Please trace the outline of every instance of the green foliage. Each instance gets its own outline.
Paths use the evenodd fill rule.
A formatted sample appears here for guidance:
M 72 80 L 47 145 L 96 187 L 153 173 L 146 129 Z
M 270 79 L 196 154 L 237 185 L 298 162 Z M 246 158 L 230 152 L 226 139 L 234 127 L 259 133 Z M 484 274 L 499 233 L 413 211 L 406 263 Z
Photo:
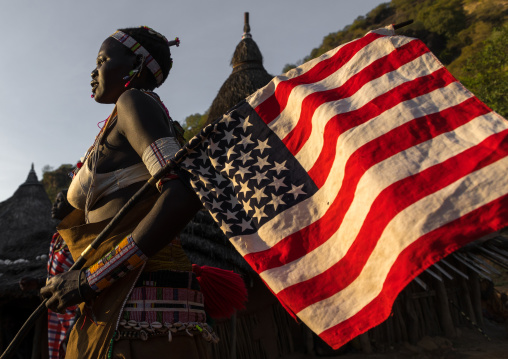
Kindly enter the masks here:
M 207 120 L 208 116 L 208 111 L 203 114 L 196 113 L 185 118 L 184 122 L 182 125 L 182 127 L 185 131 L 184 137 L 186 141 L 190 140 L 194 136 L 199 133 L 204 126 Z
M 68 188 L 70 184 L 71 180 L 70 176 L 68 174 L 73 170 L 74 166 L 70 164 L 62 164 L 59 168 L 55 170 L 51 167 L 47 165 L 43 167 L 43 174 L 42 183 L 48 196 L 52 202 L 54 202 L 58 193 L 63 190 Z
M 461 82 L 479 98 L 494 110 L 504 117 L 508 117 L 508 24 L 505 24 L 502 28 L 494 30 L 489 38 L 483 44 L 483 48 L 468 59 L 464 68 L 465 76 L 460 78 Z

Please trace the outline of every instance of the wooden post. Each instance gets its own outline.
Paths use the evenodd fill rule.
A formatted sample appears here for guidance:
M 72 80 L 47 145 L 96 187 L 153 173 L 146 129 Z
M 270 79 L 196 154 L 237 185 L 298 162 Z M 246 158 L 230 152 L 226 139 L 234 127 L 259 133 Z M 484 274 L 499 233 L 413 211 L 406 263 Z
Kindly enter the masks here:
M 439 315 L 440 323 L 446 337 L 451 338 L 456 337 L 456 332 L 451 315 L 448 297 L 445 286 L 443 281 L 436 280 L 436 291 L 437 303 L 439 310 Z
M 481 290 L 480 286 L 479 277 L 475 272 L 471 271 L 471 273 L 469 273 L 471 289 L 472 304 L 476 319 L 476 323 L 477 323 L 479 327 L 484 328 L 483 316 L 481 302 Z

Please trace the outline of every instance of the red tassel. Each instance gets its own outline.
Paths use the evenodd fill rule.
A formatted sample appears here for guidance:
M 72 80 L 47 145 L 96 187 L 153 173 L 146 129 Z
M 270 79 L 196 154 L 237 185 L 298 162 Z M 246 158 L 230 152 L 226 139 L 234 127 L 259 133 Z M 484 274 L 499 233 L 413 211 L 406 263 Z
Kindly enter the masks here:
M 236 310 L 240 310 L 245 308 L 245 303 L 247 300 L 247 290 L 243 280 L 240 275 L 232 271 L 224 270 L 219 268 L 207 266 L 201 266 L 193 264 L 193 271 L 196 275 L 205 299 L 205 309 L 208 315 L 214 319 L 227 318 L 233 315 Z

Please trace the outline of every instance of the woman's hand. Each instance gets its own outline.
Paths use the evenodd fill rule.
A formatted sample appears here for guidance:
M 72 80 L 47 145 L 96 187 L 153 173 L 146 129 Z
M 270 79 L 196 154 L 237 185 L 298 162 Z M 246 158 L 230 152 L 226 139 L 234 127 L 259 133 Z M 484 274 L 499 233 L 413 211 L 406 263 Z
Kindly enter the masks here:
M 65 313 L 66 308 L 94 298 L 96 293 L 91 289 L 86 280 L 86 276 L 82 272 L 80 280 L 80 271 L 76 270 L 72 270 L 53 277 L 48 281 L 46 286 L 42 288 L 40 292 L 41 296 L 48 299 L 46 305 L 48 309 L 58 313 Z M 81 297 L 82 294 L 84 298 Z

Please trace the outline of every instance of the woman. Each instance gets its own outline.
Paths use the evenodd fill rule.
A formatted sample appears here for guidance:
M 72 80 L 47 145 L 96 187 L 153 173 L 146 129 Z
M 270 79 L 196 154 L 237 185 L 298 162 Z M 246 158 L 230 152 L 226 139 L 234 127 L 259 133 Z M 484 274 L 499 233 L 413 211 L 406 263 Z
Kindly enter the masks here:
M 202 296 L 188 261 L 175 238 L 201 206 L 197 196 L 177 177 L 183 175 L 175 171 L 160 182 L 158 188 L 132 210 L 80 271 L 72 271 L 52 278 L 40 293 L 48 299 L 47 307 L 60 313 L 67 307 L 81 302 L 82 315 L 70 336 L 67 352 L 69 358 L 130 358 L 160 356 L 162 351 L 173 358 L 204 358 L 207 352 L 202 340 L 216 340 L 206 322 Z M 68 193 L 68 200 L 77 209 L 60 224 L 59 230 L 75 259 L 127 201 L 178 149 L 177 132 L 163 104 L 151 90 L 161 85 L 167 77 L 172 64 L 169 47 L 178 41 L 168 42 L 164 36 L 147 27 L 120 29 L 104 41 L 97 56 L 97 65 L 92 74 L 92 95 L 97 103 L 115 104 L 115 108 L 76 172 Z

